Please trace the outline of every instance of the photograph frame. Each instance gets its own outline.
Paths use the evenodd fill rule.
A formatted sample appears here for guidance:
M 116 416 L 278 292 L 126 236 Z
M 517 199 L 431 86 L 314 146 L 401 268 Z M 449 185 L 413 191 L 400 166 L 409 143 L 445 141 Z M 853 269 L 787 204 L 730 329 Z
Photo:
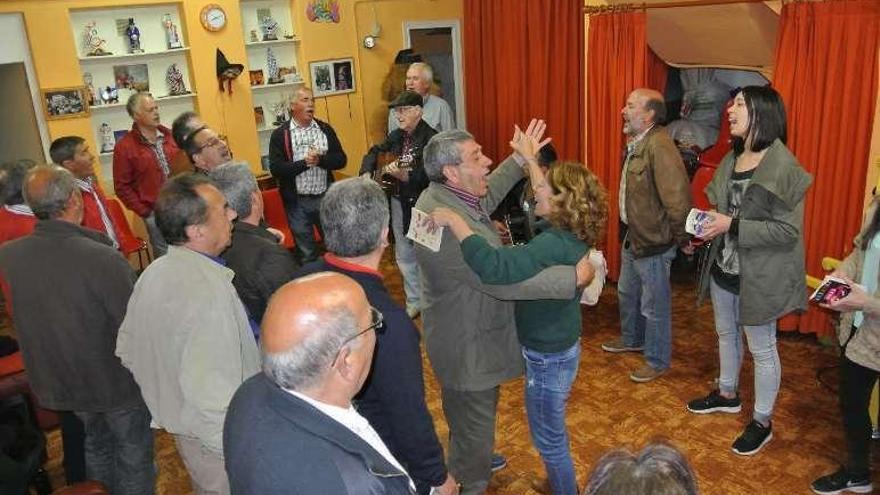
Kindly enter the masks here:
M 90 112 L 90 108 L 88 100 L 88 90 L 85 85 L 77 86 L 45 89 L 41 89 L 41 98 L 44 114 L 46 120 L 55 120 L 85 117 L 89 116 Z M 73 108 L 69 110 L 62 107 L 62 105 L 67 106 L 73 97 Z M 59 98 L 65 98 L 64 102 Z M 56 103 L 51 103 L 54 99 Z
M 347 58 L 332 59 L 309 62 L 309 68 L 311 88 L 315 97 L 323 97 L 351 93 L 357 91 L 357 82 L 355 76 L 354 58 L 349 57 Z

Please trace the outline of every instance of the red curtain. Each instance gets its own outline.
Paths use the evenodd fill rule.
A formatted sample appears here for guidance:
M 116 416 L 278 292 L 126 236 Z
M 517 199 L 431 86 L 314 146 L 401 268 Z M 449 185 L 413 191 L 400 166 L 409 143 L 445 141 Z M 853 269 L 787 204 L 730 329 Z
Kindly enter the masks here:
M 668 72 L 668 66 L 649 46 L 648 50 L 647 61 L 647 87 L 655 89 L 663 93 L 665 92 Z
M 807 197 L 804 227 L 808 274 L 822 277 L 821 260 L 825 255 L 840 258 L 850 251 L 861 220 L 874 110 L 878 86 L 878 45 L 880 41 L 880 3 L 876 0 L 831 0 L 833 1 L 787 3 L 782 8 L 773 84 L 783 97 L 788 115 L 788 146 L 815 179 Z M 805 315 L 785 319 L 779 327 L 797 328 L 802 332 L 826 334 L 832 330 L 826 313 L 813 305 Z
M 586 150 L 587 164 L 600 178 L 608 191 L 609 203 L 609 218 L 606 238 L 605 253 L 611 278 L 616 279 L 620 268 L 618 194 L 624 138 L 620 111 L 629 93 L 634 89 L 648 86 L 649 51 L 646 40 L 646 16 L 644 12 L 616 12 L 592 15 L 589 20 L 587 68 L 587 110 L 586 123 L 587 141 Z
M 468 129 L 482 146 L 486 155 L 497 161 L 507 157 L 514 124 L 526 125 L 531 117 L 542 118 L 548 122 L 548 132 L 561 159 L 580 160 L 583 155 L 583 111 L 584 85 L 583 0 L 464 0 L 465 87 Z

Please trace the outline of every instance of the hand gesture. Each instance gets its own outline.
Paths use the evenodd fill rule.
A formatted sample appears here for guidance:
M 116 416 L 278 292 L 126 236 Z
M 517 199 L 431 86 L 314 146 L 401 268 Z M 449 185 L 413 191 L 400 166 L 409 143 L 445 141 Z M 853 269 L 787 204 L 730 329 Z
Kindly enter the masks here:
M 833 299 L 829 304 L 819 304 L 821 306 L 834 311 L 841 312 L 847 312 L 864 310 L 872 297 L 863 290 L 852 280 L 845 276 L 841 277 L 850 287 L 850 293 L 846 296 L 839 299 Z
M 524 133 L 516 124 L 513 137 L 509 144 L 514 151 L 527 160 L 535 159 L 538 151 L 545 145 L 551 141 L 551 138 L 547 138 L 542 141 L 542 138 L 546 130 L 546 123 L 542 120 L 536 119 L 532 119 Z
M 728 232 L 731 224 L 732 218 L 729 216 L 714 211 L 710 213 L 708 220 L 704 223 L 700 238 L 706 240 L 710 240 L 721 234 Z
M 305 153 L 304 161 L 308 167 L 313 167 L 319 164 L 320 157 L 320 153 L 316 149 L 312 148 Z
M 462 221 L 461 217 L 451 209 L 443 207 L 438 207 L 430 215 L 431 218 L 436 225 L 441 226 L 452 226 L 457 221 Z
M 277 241 L 278 245 L 279 244 L 283 243 L 285 238 L 285 234 L 281 231 L 277 229 L 271 227 L 267 227 L 266 230 L 274 236 L 276 237 Z
M 576 274 L 576 284 L 578 288 L 584 288 L 592 281 L 595 275 L 596 271 L 595 265 L 590 260 L 589 252 L 584 256 L 583 256 L 575 266 Z
M 440 486 L 432 488 L 431 493 L 433 495 L 459 495 L 459 486 L 456 479 L 449 473 L 445 482 Z

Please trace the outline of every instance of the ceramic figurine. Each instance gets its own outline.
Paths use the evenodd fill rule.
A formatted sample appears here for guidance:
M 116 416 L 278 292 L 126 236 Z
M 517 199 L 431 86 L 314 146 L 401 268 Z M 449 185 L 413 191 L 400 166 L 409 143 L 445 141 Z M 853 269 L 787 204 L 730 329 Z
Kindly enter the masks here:
M 163 17 L 163 23 L 166 33 L 166 38 L 168 49 L 181 49 L 183 46 L 178 33 L 177 27 L 174 23 L 170 14 L 166 13 Z
M 118 92 L 117 88 L 108 86 L 101 92 L 101 99 L 104 104 L 117 103 L 119 102 L 118 96 Z
M 175 62 L 168 67 L 166 74 L 166 81 L 170 95 L 180 95 L 187 94 L 190 92 L 186 89 L 183 75 Z
M 287 120 L 286 111 L 288 106 L 286 101 L 282 100 L 282 101 L 272 104 L 272 109 L 275 116 L 275 120 L 272 124 L 276 126 L 283 124 Z
M 129 18 L 128 25 L 125 32 L 129 42 L 129 53 L 142 53 L 145 51 L 141 49 L 140 33 L 139 28 L 136 26 L 133 18 Z
M 272 41 L 277 40 L 277 31 L 279 26 L 276 20 L 269 15 L 267 15 L 260 20 L 260 26 L 263 32 L 263 41 Z
M 284 81 L 280 76 L 279 69 L 276 58 L 271 48 L 267 48 L 267 71 L 268 77 L 267 84 L 276 84 Z
M 86 53 L 86 56 L 97 56 L 112 55 L 112 52 L 110 52 L 104 48 L 106 42 L 99 36 L 95 21 L 92 21 L 84 26 L 83 37 L 83 47 Z
M 259 42 L 259 37 L 256 29 L 252 29 L 250 32 L 250 42 L 254 43 Z
M 100 105 L 100 100 L 98 96 L 97 91 L 93 84 L 93 75 L 89 72 L 84 72 L 83 75 L 83 81 L 86 86 L 88 91 L 89 105 L 94 106 Z
M 101 153 L 108 153 L 113 151 L 115 147 L 115 141 L 112 130 L 109 124 L 105 122 L 101 124 L 99 130 L 101 137 Z

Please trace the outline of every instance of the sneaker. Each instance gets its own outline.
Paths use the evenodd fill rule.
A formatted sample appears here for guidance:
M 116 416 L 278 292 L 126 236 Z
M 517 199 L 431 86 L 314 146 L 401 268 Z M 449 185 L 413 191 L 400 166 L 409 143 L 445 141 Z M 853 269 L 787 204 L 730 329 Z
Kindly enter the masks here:
M 772 439 L 772 424 L 766 427 L 756 420 L 752 420 L 746 427 L 742 434 L 736 439 L 732 446 L 732 451 L 737 454 L 746 456 L 750 456 L 755 454 Z
M 847 492 L 856 493 L 870 493 L 873 488 L 871 481 L 868 477 L 858 478 L 852 477 L 843 467 L 835 473 L 820 477 L 811 483 L 811 488 L 813 492 L 821 495 L 835 495 Z
M 740 413 L 742 406 L 741 401 L 738 395 L 731 399 L 723 397 L 718 390 L 714 390 L 707 397 L 691 400 L 687 405 L 688 411 L 698 414 L 707 414 L 716 412 L 733 413 Z
M 644 364 L 643 366 L 631 373 L 630 378 L 633 382 L 643 383 L 651 381 L 665 374 L 666 370 L 656 370 L 648 364 Z
M 493 473 L 502 470 L 507 467 L 508 463 L 506 457 L 498 453 L 493 453 L 491 459 L 491 470 Z
M 635 346 L 630 346 L 625 344 L 622 339 L 618 339 L 613 341 L 604 343 L 600 346 L 604 351 L 613 353 L 634 352 L 640 352 L 644 349 L 643 345 Z

